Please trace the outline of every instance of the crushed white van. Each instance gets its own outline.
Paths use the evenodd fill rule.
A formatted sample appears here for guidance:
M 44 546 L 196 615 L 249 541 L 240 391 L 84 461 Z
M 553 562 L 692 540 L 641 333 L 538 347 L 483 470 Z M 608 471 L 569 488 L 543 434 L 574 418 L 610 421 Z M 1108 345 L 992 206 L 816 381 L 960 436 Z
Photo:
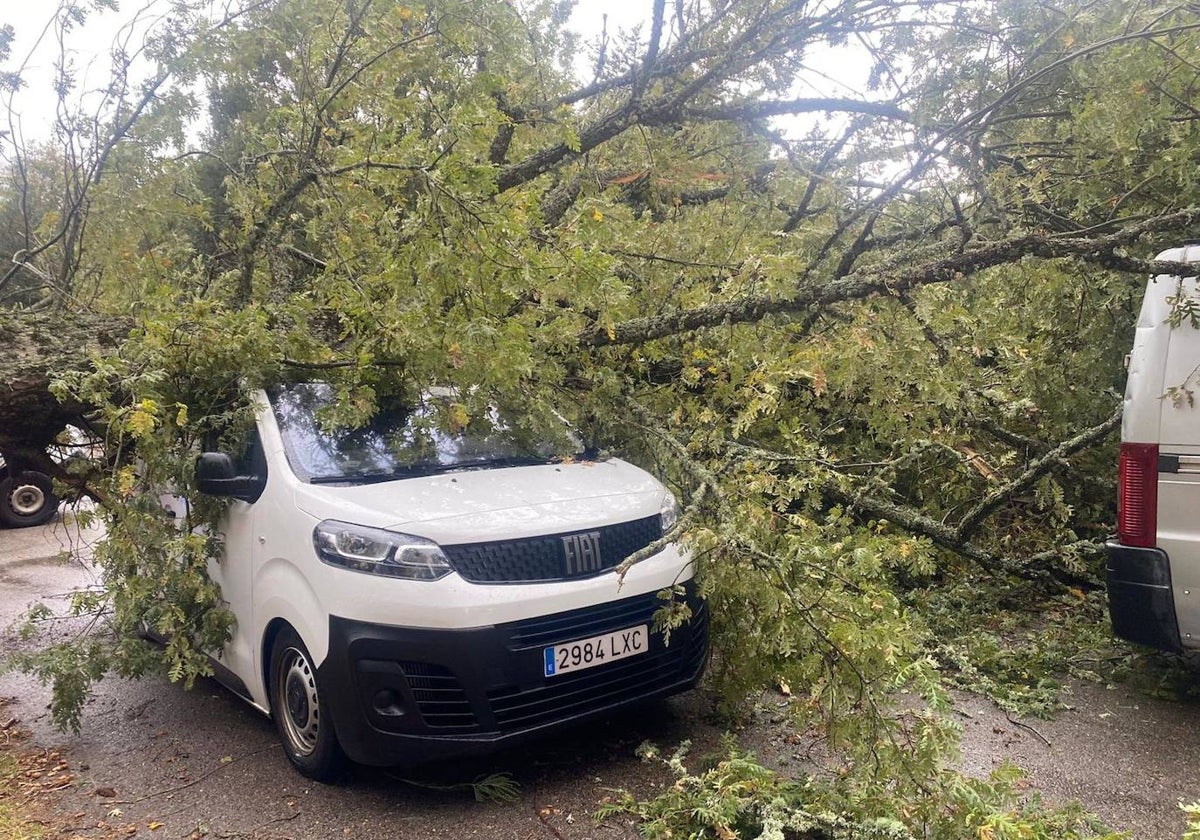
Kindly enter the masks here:
M 636 702 L 689 689 L 701 676 L 707 657 L 707 613 L 693 586 L 690 557 L 673 543 L 630 569 L 621 584 L 611 570 L 632 553 L 660 539 L 679 514 L 672 494 L 647 472 L 618 459 L 565 458 L 507 434 L 499 418 L 480 432 L 441 433 L 418 410 L 382 413 L 363 429 L 326 431 L 318 417 L 334 396 L 326 385 L 306 383 L 263 392 L 255 430 L 244 453 L 204 452 L 196 463 L 197 486 L 202 493 L 233 498 L 223 528 L 224 556 L 209 568 L 236 620 L 236 629 L 215 663 L 218 679 L 275 720 L 286 754 L 298 771 L 320 781 L 334 777 L 344 756 L 367 765 L 402 765 L 491 750 Z M 653 626 L 661 590 L 682 585 L 692 613 L 690 621 L 666 637 Z
M 1135 343 L 1128 359 L 1119 467 L 1118 535 L 1106 545 L 1109 606 L 1114 632 L 1125 639 L 1170 652 L 1200 647 L 1200 404 L 1196 392 L 1200 387 L 1200 290 L 1195 279 L 1161 275 L 1150 279 L 1137 323 Z M 1200 262 L 1200 242 L 1159 253 L 1159 261 Z

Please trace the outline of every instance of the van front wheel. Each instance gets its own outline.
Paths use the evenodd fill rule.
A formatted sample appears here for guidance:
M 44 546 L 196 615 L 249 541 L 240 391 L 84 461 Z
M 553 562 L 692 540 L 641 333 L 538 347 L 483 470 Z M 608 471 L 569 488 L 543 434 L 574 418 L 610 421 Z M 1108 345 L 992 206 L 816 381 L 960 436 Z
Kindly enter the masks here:
M 287 758 L 300 773 L 316 781 L 330 782 L 339 774 L 344 764 L 344 757 L 322 701 L 323 695 L 316 672 L 306 648 L 291 627 L 286 627 L 275 637 L 270 658 L 270 709 Z

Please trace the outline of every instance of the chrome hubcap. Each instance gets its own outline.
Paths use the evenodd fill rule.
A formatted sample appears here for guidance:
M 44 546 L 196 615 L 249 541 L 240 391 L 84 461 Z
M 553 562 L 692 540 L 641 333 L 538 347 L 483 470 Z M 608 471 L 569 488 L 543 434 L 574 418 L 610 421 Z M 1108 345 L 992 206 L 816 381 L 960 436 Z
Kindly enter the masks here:
M 279 668 L 280 677 L 276 688 L 283 726 L 292 748 L 300 755 L 310 755 L 316 748 L 319 725 L 319 707 L 314 675 L 306 657 L 298 650 L 290 647 L 285 653 Z
M 26 516 L 38 513 L 44 506 L 46 502 L 45 495 L 41 489 L 35 485 L 23 484 L 13 489 L 10 496 L 10 504 L 15 513 Z

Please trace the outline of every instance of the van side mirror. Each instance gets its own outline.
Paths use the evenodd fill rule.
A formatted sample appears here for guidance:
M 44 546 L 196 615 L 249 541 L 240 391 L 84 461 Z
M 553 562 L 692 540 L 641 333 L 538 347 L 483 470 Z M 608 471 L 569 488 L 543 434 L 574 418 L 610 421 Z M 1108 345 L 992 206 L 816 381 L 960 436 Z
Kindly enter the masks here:
M 264 483 L 258 475 L 237 475 L 231 459 L 227 454 L 218 452 L 204 452 L 198 456 L 195 466 L 195 475 L 198 491 L 211 496 L 235 498 L 252 503 L 258 499 L 262 492 Z

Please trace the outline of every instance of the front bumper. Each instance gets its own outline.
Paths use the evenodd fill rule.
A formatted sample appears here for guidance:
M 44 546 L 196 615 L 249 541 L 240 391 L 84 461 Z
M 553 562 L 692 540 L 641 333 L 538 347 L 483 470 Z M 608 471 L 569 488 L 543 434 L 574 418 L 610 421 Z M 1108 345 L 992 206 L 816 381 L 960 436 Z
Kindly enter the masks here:
M 688 587 L 687 597 L 693 615 L 689 623 L 671 632 L 669 647 L 660 633 L 652 633 L 648 653 L 556 677 L 544 677 L 543 651 L 549 645 L 576 640 L 652 622 L 654 612 L 664 604 L 654 592 L 589 607 L 505 624 L 460 630 L 394 627 L 331 616 L 329 653 L 318 670 L 325 702 L 344 752 L 357 763 L 381 766 L 412 765 L 449 757 L 490 752 L 642 700 L 674 694 L 695 686 L 708 658 L 708 609 Z
M 1107 562 L 1107 586 L 1110 615 L 1114 633 L 1121 638 L 1164 651 L 1179 652 L 1182 648 L 1173 599 L 1169 557 L 1162 549 L 1126 546 L 1110 540 L 1105 547 Z

